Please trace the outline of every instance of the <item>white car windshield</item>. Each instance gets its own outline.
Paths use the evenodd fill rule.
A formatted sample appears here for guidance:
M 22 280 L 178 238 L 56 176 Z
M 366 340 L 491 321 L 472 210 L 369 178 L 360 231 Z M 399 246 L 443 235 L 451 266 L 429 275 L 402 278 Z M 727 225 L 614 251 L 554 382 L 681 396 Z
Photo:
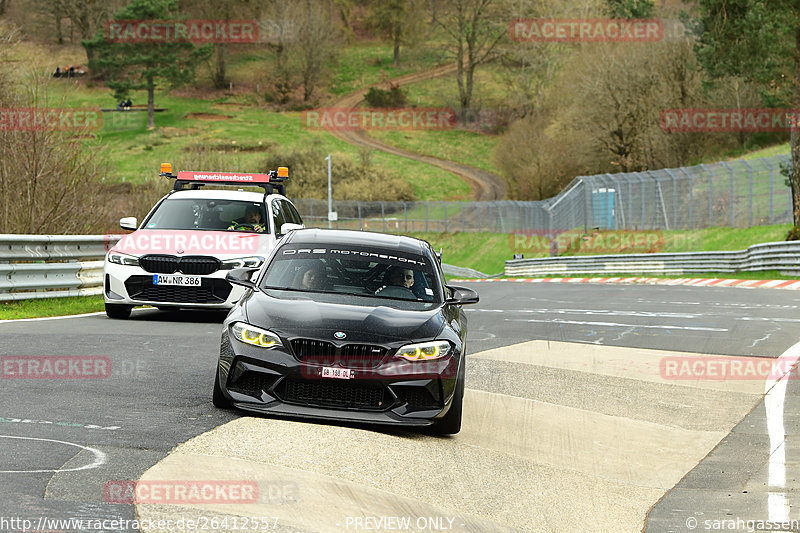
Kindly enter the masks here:
M 150 229 L 236 231 L 243 230 L 248 231 L 265 232 L 269 231 L 269 226 L 266 220 L 264 205 L 256 202 L 216 199 L 168 199 L 161 203 L 155 212 L 149 217 L 144 227 Z

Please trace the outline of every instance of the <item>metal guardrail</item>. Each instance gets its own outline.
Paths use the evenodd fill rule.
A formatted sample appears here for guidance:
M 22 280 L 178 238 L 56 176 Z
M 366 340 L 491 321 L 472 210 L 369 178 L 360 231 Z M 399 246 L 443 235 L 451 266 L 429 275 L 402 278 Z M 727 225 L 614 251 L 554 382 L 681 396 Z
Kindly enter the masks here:
M 122 236 L 116 235 L 0 235 L 0 301 L 76 296 L 102 295 L 103 278 L 102 280 L 103 261 L 106 251 Z
M 776 270 L 785 276 L 800 276 L 800 241 L 790 241 L 758 244 L 741 251 L 667 253 L 601 255 L 597 256 L 579 256 L 510 260 L 505 262 L 505 276 L 529 276 L 618 273 L 681 274 L 690 273 L 759 271 Z

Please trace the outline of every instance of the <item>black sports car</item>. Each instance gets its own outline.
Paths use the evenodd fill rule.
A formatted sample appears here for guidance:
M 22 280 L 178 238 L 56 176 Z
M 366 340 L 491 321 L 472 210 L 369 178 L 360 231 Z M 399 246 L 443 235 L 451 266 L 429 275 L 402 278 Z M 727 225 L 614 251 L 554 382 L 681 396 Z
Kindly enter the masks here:
M 460 430 L 464 387 L 466 320 L 461 305 L 478 302 L 478 294 L 470 289 L 446 286 L 439 260 L 429 244 L 418 239 L 367 232 L 311 229 L 291 231 L 279 244 L 261 269 L 237 269 L 228 274 L 229 281 L 249 288 L 224 322 L 213 400 L 217 407 L 234 407 L 260 413 L 409 426 L 432 426 L 435 432 L 452 435 Z

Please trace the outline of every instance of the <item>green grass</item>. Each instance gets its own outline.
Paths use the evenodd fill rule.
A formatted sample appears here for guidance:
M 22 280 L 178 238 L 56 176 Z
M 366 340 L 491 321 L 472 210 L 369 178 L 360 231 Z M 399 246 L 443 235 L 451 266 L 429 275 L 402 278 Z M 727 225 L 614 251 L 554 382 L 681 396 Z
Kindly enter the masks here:
M 431 156 L 446 160 L 452 161 L 498 174 L 499 172 L 493 161 L 494 150 L 499 140 L 497 136 L 478 133 L 461 129 L 442 130 L 444 131 L 426 130 L 402 131 L 374 131 L 369 134 L 382 142 L 418 154 Z
M 742 156 L 737 159 L 745 159 L 745 160 L 762 158 L 785 154 L 788 155 L 790 152 L 790 147 L 789 143 L 785 143 L 758 150 L 752 151 L 742 155 Z
M 507 91 L 504 78 L 507 73 L 498 65 L 490 64 L 481 67 L 476 71 L 473 98 L 473 106 L 482 113 L 483 118 L 481 124 L 471 124 L 469 131 L 460 124 L 455 128 L 447 130 L 431 130 L 371 131 L 370 135 L 385 143 L 417 154 L 428 155 L 482 169 L 494 173 L 499 173 L 493 158 L 494 150 L 499 140 L 499 136 L 471 130 L 486 127 L 489 131 L 493 131 L 498 117 L 498 111 L 504 107 Z M 445 108 L 459 112 L 458 91 L 455 74 L 412 84 L 402 87 L 407 94 L 408 106 L 418 108 Z
M 314 145 L 319 147 L 322 152 L 338 154 L 342 157 L 360 158 L 359 148 L 339 140 L 325 131 L 306 127 L 303 114 L 298 112 L 275 112 L 247 105 L 223 106 L 223 102 L 176 96 L 160 90 L 156 98 L 157 106 L 168 109 L 155 115 L 157 130 L 146 131 L 145 112 L 104 112 L 104 127 L 96 132 L 97 139 L 88 141 L 99 143 L 111 163 L 112 172 L 108 177 L 109 182 L 128 181 L 137 183 L 156 178 L 161 162 L 178 162 L 191 147 L 212 147 L 225 168 L 203 170 L 259 171 L 268 151 L 288 151 Z M 453 174 L 427 164 L 388 154 L 374 153 L 373 163 L 410 183 L 417 198 L 421 200 L 466 199 L 470 194 L 469 186 Z M 55 87 L 51 95 L 52 101 L 59 101 L 63 97 L 69 106 L 115 108 L 115 103 L 106 89 L 85 87 L 73 83 Z M 134 104 L 146 101 L 145 92 L 136 92 L 131 96 Z M 303 190 L 292 190 L 290 184 L 290 195 L 300 198 L 305 197 Z M 194 112 L 220 116 L 192 119 Z
M 511 248 L 513 236 L 506 234 L 478 233 L 425 233 L 421 232 L 408 234 L 414 237 L 427 240 L 435 250 L 443 249 L 442 262 L 457 266 L 468 267 L 490 275 L 503 272 L 505 264 L 505 260 L 512 259 L 513 254 Z
M 330 93 L 339 96 L 349 93 L 361 88 L 392 78 L 432 68 L 446 59 L 434 46 L 418 47 L 402 47 L 398 66 L 393 66 L 393 46 L 372 42 L 351 45 L 342 50 L 331 78 Z
M 0 320 L 42 317 L 52 317 L 97 312 L 104 310 L 104 301 L 102 296 L 51 298 L 4 302 L 0 302 Z

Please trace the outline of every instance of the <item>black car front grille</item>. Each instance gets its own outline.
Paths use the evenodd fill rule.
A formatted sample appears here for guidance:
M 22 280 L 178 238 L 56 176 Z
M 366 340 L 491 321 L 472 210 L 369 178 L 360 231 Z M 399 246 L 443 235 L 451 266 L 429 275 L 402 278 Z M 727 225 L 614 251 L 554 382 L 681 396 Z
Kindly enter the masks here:
M 301 360 L 320 357 L 327 357 L 335 355 L 336 348 L 333 343 L 311 339 L 292 339 L 291 344 L 292 348 L 297 358 Z
M 194 256 L 178 257 L 171 255 L 164 255 L 153 254 L 142 256 L 139 261 L 141 268 L 148 272 L 164 274 L 171 274 L 177 272 L 189 275 L 205 275 L 210 274 L 219 270 L 220 264 L 219 260 L 210 256 Z
M 292 379 L 285 381 L 281 389 L 284 402 L 320 406 L 346 408 L 381 409 L 385 407 L 386 389 L 382 386 L 372 386 L 362 383 L 343 383 L 331 381 L 324 381 L 296 380 Z
M 344 366 L 350 368 L 373 368 L 379 366 L 387 350 L 383 346 L 353 344 L 349 344 L 340 348 L 338 356 L 338 361 Z
M 337 348 L 333 343 L 319 340 L 318 339 L 292 339 L 291 343 L 292 349 L 298 359 L 309 364 L 324 365 L 331 365 L 337 363 L 347 368 L 374 368 L 379 366 L 387 351 L 385 347 L 377 345 L 355 344 L 347 344 Z
M 153 285 L 153 276 L 131 276 L 125 283 L 126 290 L 130 298 L 136 300 L 159 302 L 195 304 L 207 304 L 222 303 L 226 301 L 232 289 L 232 285 L 223 279 L 209 278 L 203 279 L 200 286 Z

